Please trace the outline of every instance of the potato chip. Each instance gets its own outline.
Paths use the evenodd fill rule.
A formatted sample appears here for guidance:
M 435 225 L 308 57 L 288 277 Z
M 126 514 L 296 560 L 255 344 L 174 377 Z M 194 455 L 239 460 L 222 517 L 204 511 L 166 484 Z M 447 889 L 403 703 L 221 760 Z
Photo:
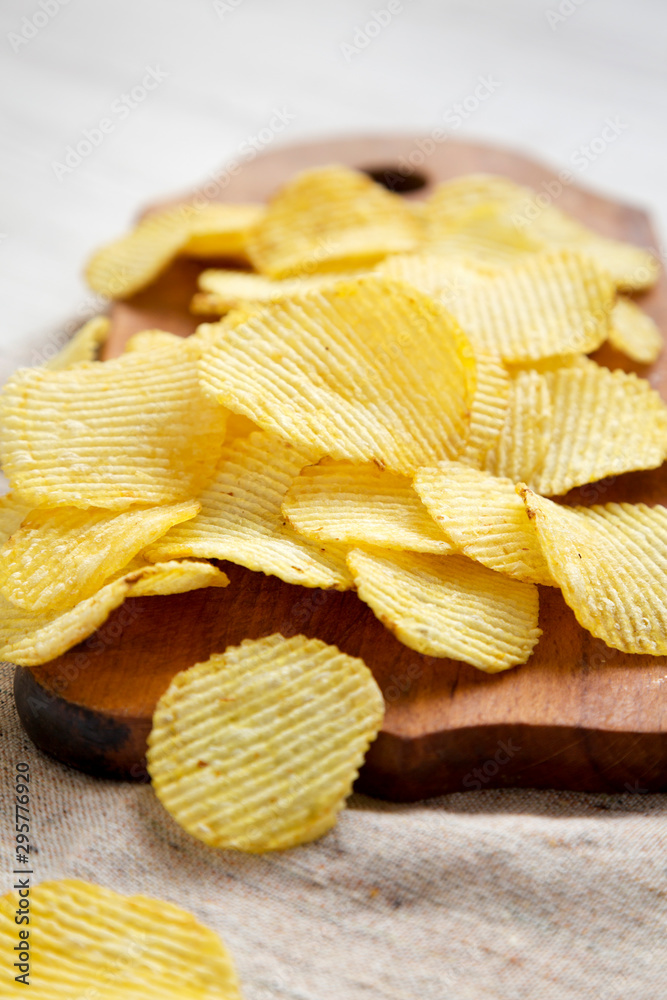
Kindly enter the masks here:
M 74 508 L 37 509 L 28 514 L 20 527 L 0 550 L 0 593 L 18 607 L 33 611 L 64 610 L 93 595 L 113 573 L 121 569 L 146 546 L 160 538 L 173 525 L 194 517 L 201 507 L 196 501 L 189 501 L 181 504 L 117 512 L 93 508 L 86 510 Z
M 31 505 L 97 507 L 121 510 L 138 503 L 157 504 L 188 499 L 196 494 L 213 473 L 224 435 L 225 412 L 200 392 L 197 373 L 198 346 L 183 340 L 177 347 L 150 352 L 133 352 L 104 363 L 85 363 L 66 371 L 51 372 L 40 369 L 22 369 L 12 376 L 0 394 L 1 456 L 3 469 L 13 486 Z
M 24 518 L 32 509 L 32 505 L 23 500 L 20 496 L 15 493 L 10 493 L 0 498 L 0 545 L 2 545 L 18 530 Z
M 250 434 L 259 430 L 257 425 L 242 414 L 237 414 L 230 411 L 227 417 L 225 443 L 228 444 L 236 439 L 240 437 L 249 437 Z
M 277 576 L 288 583 L 343 590 L 352 587 L 345 561 L 345 550 L 340 547 L 314 543 L 302 537 L 287 524 L 281 512 L 281 504 L 291 482 L 304 466 L 318 460 L 322 453 L 312 448 L 297 448 L 265 432 L 256 432 L 245 438 L 239 438 L 224 447 L 215 477 L 198 498 L 202 511 L 191 521 L 174 527 L 156 543 L 146 549 L 147 558 L 153 561 L 190 556 L 231 561 L 252 570 Z
M 205 302 L 207 314 L 214 313 L 223 314 L 234 308 L 247 302 L 268 303 L 311 290 L 330 286 L 340 279 L 340 275 L 333 274 L 315 275 L 279 280 L 274 280 L 258 274 L 240 271 L 207 269 L 199 276 L 198 283 L 200 289 L 206 296 L 206 300 L 199 300 L 195 295 L 193 312 L 198 312 L 197 301 L 203 307 Z
M 140 895 L 125 896 L 97 885 L 69 878 L 31 886 L 29 898 L 30 925 L 16 925 L 15 918 L 21 903 L 18 889 L 0 897 L 0 952 L 2 956 L 3 998 L 33 995 L 39 1000 L 140 1000 L 149 997 L 172 1000 L 242 1000 L 234 965 L 220 938 L 186 911 L 170 903 Z M 20 982 L 14 977 L 22 975 L 19 930 L 29 930 L 29 938 L 25 941 L 26 979 Z
M 476 354 L 477 372 L 477 384 L 471 407 L 469 430 L 465 447 L 460 456 L 460 461 L 475 468 L 483 468 L 488 456 L 499 440 L 507 419 L 512 382 L 506 367 L 498 357 L 478 352 Z
M 87 321 L 72 337 L 56 356 L 46 362 L 43 367 L 52 370 L 62 370 L 70 368 L 84 361 L 93 361 L 97 359 L 99 349 L 106 341 L 110 328 L 110 319 L 105 316 L 96 316 Z
M 256 270 L 275 279 L 324 271 L 343 271 L 371 265 L 388 254 L 409 251 L 415 247 L 421 235 L 421 224 L 397 194 L 391 193 L 362 173 L 341 166 L 331 166 L 305 171 L 295 176 L 275 195 L 249 241 L 248 253 Z
M 335 459 L 359 462 L 375 460 L 397 473 L 410 474 L 415 468 L 459 455 L 467 432 L 468 413 L 475 387 L 475 362 L 467 340 L 449 314 L 428 296 L 402 285 L 373 276 L 338 283 L 334 288 L 308 293 L 271 306 L 238 327 L 226 330 L 206 346 L 201 362 L 203 388 L 227 408 L 244 414 L 265 429 L 301 447 L 317 447 Z
M 384 710 L 382 694 L 364 662 L 316 639 L 297 636 L 288 640 L 277 634 L 246 642 L 176 675 L 156 707 L 146 760 L 155 792 L 167 810 L 188 832 L 212 846 L 256 853 L 287 848 L 318 838 L 333 826 L 350 792 L 367 749 L 381 727 Z
M 523 497 L 529 515 L 533 521 L 549 569 L 580 624 L 607 645 L 624 652 L 657 655 L 667 655 L 667 508 L 660 506 L 649 508 L 646 504 L 612 503 L 602 506 L 568 508 L 541 497 L 522 484 L 517 489 Z
M 124 348 L 124 353 L 134 352 L 151 351 L 158 350 L 164 347 L 175 347 L 182 343 L 183 338 L 170 332 L 158 329 L 150 329 L 140 331 L 132 335 L 127 341 Z
M 387 257 L 374 268 L 375 273 L 392 280 L 406 283 L 438 299 L 446 306 L 461 293 L 468 290 L 471 285 L 478 288 L 479 272 L 458 261 L 435 254 L 419 253 L 398 254 Z
M 526 661 L 541 634 L 538 624 L 538 591 L 534 585 L 517 581 L 493 571 L 461 555 L 439 556 L 428 554 L 383 550 L 367 551 L 353 548 L 348 555 L 348 564 L 355 580 L 359 597 L 368 604 L 378 619 L 404 644 L 425 655 L 459 659 L 488 672 L 496 672 Z
M 493 448 L 488 452 L 485 462 L 485 469 L 496 477 L 506 477 L 515 482 L 522 480 L 532 480 L 540 470 L 546 453 L 552 429 L 551 400 L 547 383 L 543 375 L 534 370 L 520 371 L 511 379 L 504 424 Z
M 529 188 L 523 187 L 503 176 L 485 173 L 470 173 L 438 184 L 423 208 L 427 226 L 427 238 L 432 241 L 441 237 L 445 237 L 480 218 L 498 217 L 505 213 L 513 211 L 519 200 L 532 194 Z
M 226 587 L 229 582 L 228 576 L 209 563 L 192 561 L 169 561 L 157 565 L 126 569 L 124 574 L 113 579 L 93 595 L 67 611 L 32 612 L 21 609 L 0 597 L 0 658 L 19 665 L 32 666 L 47 662 L 65 652 L 93 633 L 126 598 L 180 593 L 207 587 Z
M 128 297 L 151 283 L 173 260 L 180 252 L 194 256 L 207 256 L 217 255 L 243 258 L 249 229 L 262 217 L 261 206 L 211 203 L 201 205 L 183 204 L 154 212 L 142 219 L 129 234 L 103 247 L 93 255 L 86 269 L 86 277 L 91 288 L 100 294 L 113 299 Z
M 511 479 L 498 478 L 455 462 L 442 462 L 438 467 L 419 469 L 414 478 L 414 488 L 433 518 L 452 541 L 459 552 L 491 569 L 528 583 L 554 585 L 535 532 Z
M 635 302 L 628 298 L 620 296 L 613 309 L 609 334 L 609 340 L 613 347 L 622 352 L 635 361 L 642 364 L 650 364 L 656 361 L 662 350 L 662 335 L 654 320 Z
M 282 510 L 293 527 L 301 534 L 315 541 L 342 543 L 346 545 L 370 545 L 432 553 L 449 554 L 453 551 L 452 545 L 435 523 L 414 491 L 408 478 L 394 475 L 372 464 L 356 465 L 346 463 L 324 462 L 318 465 L 305 468 L 293 481 L 283 501 Z

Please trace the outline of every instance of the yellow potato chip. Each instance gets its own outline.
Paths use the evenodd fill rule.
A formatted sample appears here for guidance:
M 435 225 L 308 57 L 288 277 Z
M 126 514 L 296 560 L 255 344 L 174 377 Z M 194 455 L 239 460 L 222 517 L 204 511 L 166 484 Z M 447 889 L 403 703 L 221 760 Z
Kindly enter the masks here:
M 32 505 L 25 501 L 15 493 L 10 493 L 0 498 L 0 545 L 2 545 L 18 530 L 24 518 L 32 509 Z
M 477 372 L 477 384 L 471 407 L 469 430 L 464 450 L 460 456 L 460 461 L 475 468 L 483 468 L 488 456 L 499 440 L 507 419 L 512 382 L 507 368 L 497 356 L 476 352 Z
M 164 347 L 175 347 L 182 343 L 183 339 L 177 335 L 160 329 L 149 329 L 140 331 L 132 335 L 127 341 L 124 348 L 124 353 L 134 352 L 151 351 L 158 350 Z
M 496 672 L 527 661 L 541 633 L 538 624 L 538 591 L 534 585 L 517 581 L 493 571 L 461 555 L 441 556 L 384 550 L 367 551 L 353 548 L 348 555 L 348 564 L 355 580 L 359 597 L 368 604 L 376 616 L 402 643 L 426 655 L 459 659 L 488 672 Z
M 309 275 L 301 277 L 276 280 L 258 274 L 241 271 L 208 269 L 202 272 L 198 279 L 198 284 L 201 291 L 206 296 L 206 300 L 193 299 L 194 312 L 198 311 L 197 304 L 207 307 L 207 313 L 214 312 L 222 314 L 238 306 L 247 303 L 267 303 L 280 300 L 293 295 L 330 286 L 347 275 L 328 274 Z
M 189 833 L 213 846 L 257 853 L 288 848 L 318 838 L 333 826 L 350 792 L 367 749 L 381 727 L 384 710 L 382 694 L 364 662 L 316 639 L 275 635 L 246 642 L 176 675 L 156 707 L 146 760 L 155 792 L 167 810 Z
M 519 200 L 531 194 L 530 189 L 521 186 L 503 176 L 484 173 L 470 173 L 439 184 L 424 206 L 424 215 L 427 225 L 427 233 L 431 240 L 447 235 L 481 218 L 497 217 L 513 210 Z
M 460 294 L 468 290 L 471 285 L 476 288 L 480 279 L 479 272 L 454 259 L 434 254 L 420 253 L 390 255 L 373 268 L 375 273 L 392 280 L 406 283 L 436 298 L 446 306 Z
M 87 266 L 86 277 L 91 288 L 98 293 L 113 299 L 130 296 L 151 283 L 173 260 L 181 252 L 192 256 L 213 255 L 243 257 L 249 230 L 263 214 L 260 206 L 211 203 L 201 205 L 183 204 L 154 212 L 142 219 L 129 234 L 103 247 L 94 254 Z
M 621 296 L 617 301 L 612 311 L 609 340 L 613 347 L 625 354 L 633 360 L 642 364 L 650 364 L 656 361 L 661 352 L 663 343 L 661 333 L 654 320 L 634 301 Z
M 535 532 L 511 479 L 498 478 L 455 462 L 442 462 L 438 467 L 419 469 L 414 478 L 414 488 L 433 518 L 461 553 L 491 569 L 528 583 L 554 585 Z
M 356 465 L 341 463 L 324 462 L 319 465 L 305 468 L 293 481 L 283 501 L 282 510 L 293 527 L 301 534 L 315 541 L 334 542 L 349 545 L 370 545 L 432 553 L 449 554 L 453 551 L 452 545 L 435 523 L 415 493 L 408 478 L 394 475 L 372 464 Z
M 225 443 L 228 444 L 240 437 L 247 437 L 254 432 L 259 430 L 257 425 L 242 414 L 237 414 L 230 411 L 227 417 Z
M 421 234 L 420 222 L 401 199 L 362 173 L 344 167 L 332 166 L 305 171 L 292 178 L 272 199 L 263 218 L 255 228 L 248 245 L 248 254 L 257 271 L 274 279 L 333 270 L 343 271 L 371 265 L 389 253 L 409 251 L 416 246 Z
M 45 363 L 44 367 L 51 370 L 61 370 L 70 368 L 84 361 L 93 361 L 97 359 L 99 348 L 105 343 L 109 333 L 110 321 L 107 316 L 96 316 L 87 321 L 72 337 L 57 355 Z
M 0 550 L 0 593 L 18 607 L 33 611 L 64 610 L 93 595 L 113 573 L 121 569 L 146 546 L 155 541 L 173 525 L 194 517 L 201 507 L 196 501 L 190 501 L 180 504 L 118 512 L 95 508 L 84 510 L 73 508 L 37 509 L 28 514 L 21 526 Z
M 138 503 L 156 504 L 185 500 L 196 494 L 213 473 L 224 435 L 225 412 L 200 391 L 197 372 L 198 346 L 184 340 L 176 347 L 147 352 L 133 352 L 104 363 L 84 363 L 68 371 L 20 370 L 8 381 L 0 395 L 0 454 L 3 468 L 12 485 L 31 505 L 97 507 L 121 510 Z
M 513 481 L 530 480 L 539 473 L 546 453 L 552 428 L 551 399 L 547 383 L 543 375 L 535 371 L 519 371 L 511 380 L 504 423 L 494 446 L 487 454 L 484 467 L 493 475 L 501 478 L 506 477 Z
M 373 276 L 338 283 L 334 288 L 308 293 L 274 305 L 237 327 L 226 329 L 204 346 L 201 366 L 203 388 L 227 408 L 244 414 L 265 429 L 301 446 L 319 448 L 334 459 L 360 462 L 375 460 L 397 473 L 410 474 L 415 468 L 459 455 L 467 432 L 468 413 L 475 387 L 475 361 L 467 341 L 452 317 L 430 297 L 404 285 Z
M 134 567 L 134 560 L 131 569 L 126 567 L 124 574 L 113 579 L 92 596 L 67 611 L 32 612 L 21 609 L 0 597 L 0 658 L 19 665 L 32 666 L 47 662 L 63 653 L 91 635 L 126 598 L 180 593 L 207 587 L 225 587 L 230 582 L 225 574 L 209 563 L 190 561 L 171 561 L 152 566 Z
M 125 896 L 97 885 L 70 879 L 32 884 L 27 897 L 30 925 L 14 922 L 22 904 L 19 888 L 0 897 L 0 953 L 2 957 L 3 999 L 29 995 L 39 1000 L 140 1000 L 151 996 L 163 1000 L 242 1000 L 234 965 L 220 938 L 186 911 L 170 903 L 140 895 Z M 18 938 L 21 931 L 28 932 L 27 940 Z
M 529 515 L 533 521 L 549 569 L 580 624 L 611 647 L 625 652 L 658 655 L 667 655 L 667 509 L 662 506 L 650 508 L 644 504 L 610 503 L 603 506 L 568 508 L 541 497 L 522 484 L 517 489 L 523 497 Z
M 191 521 L 174 527 L 156 543 L 146 548 L 146 557 L 153 561 L 190 556 L 231 561 L 256 571 L 274 575 L 289 583 L 312 587 L 350 589 L 351 582 L 345 561 L 345 550 L 338 546 L 314 543 L 302 537 L 286 523 L 281 511 L 281 504 L 291 482 L 304 466 L 318 460 L 322 453 L 314 449 L 295 447 L 265 432 L 256 432 L 247 437 L 239 438 L 224 447 L 215 476 L 199 497 L 201 512 Z

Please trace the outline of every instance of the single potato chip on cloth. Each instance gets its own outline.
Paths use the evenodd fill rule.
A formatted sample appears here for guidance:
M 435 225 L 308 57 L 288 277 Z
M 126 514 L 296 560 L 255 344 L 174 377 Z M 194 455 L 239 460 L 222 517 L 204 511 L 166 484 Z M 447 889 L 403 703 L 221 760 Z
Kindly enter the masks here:
M 241 1000 L 238 980 L 231 957 L 218 935 L 195 919 L 190 913 L 168 902 L 139 895 L 125 896 L 95 884 L 67 878 L 31 886 L 29 898 L 30 926 L 14 923 L 21 901 L 18 890 L 12 890 L 0 898 L 0 953 L 3 957 L 0 990 L 3 999 L 33 994 L 36 1000 L 88 1000 L 145 1000 L 148 996 L 168 1000 Z M 29 971 L 24 980 L 18 981 L 23 963 Z M 30 932 L 27 941 L 19 940 L 21 930 Z M 16 948 L 24 943 L 25 951 Z
M 198 205 L 185 203 L 151 213 L 142 219 L 129 234 L 99 249 L 90 260 L 86 269 L 86 277 L 91 289 L 111 299 L 126 298 L 150 284 L 181 252 L 193 256 L 218 256 L 245 258 L 245 248 L 249 232 L 261 217 L 263 211 L 262 206 L 209 203 Z
M 338 283 L 335 287 L 299 296 L 271 306 L 238 327 L 224 329 L 204 347 L 200 364 L 203 388 L 227 408 L 246 415 L 264 429 L 293 442 L 297 447 L 316 447 L 334 459 L 361 462 L 375 460 L 395 472 L 409 475 L 420 465 L 433 464 L 443 458 L 455 458 L 462 451 L 468 431 L 469 411 L 475 389 L 475 359 L 468 342 L 453 317 L 429 296 L 407 286 L 373 276 Z
M 353 549 L 348 553 L 348 563 L 356 584 L 358 595 L 400 642 L 424 655 L 459 659 L 487 672 L 496 672 L 527 661 L 541 633 L 538 623 L 538 593 L 536 585 L 511 579 L 461 555 L 440 556 L 411 552 Z
M 148 742 L 147 765 L 156 795 L 175 820 L 191 834 L 212 846 L 256 853 L 287 848 L 313 840 L 332 828 L 351 791 L 366 751 L 381 727 L 384 711 L 382 695 L 365 662 L 319 640 L 298 636 L 288 639 L 276 634 L 257 640 L 247 640 L 177 675 L 157 705 Z
M 528 514 L 534 524 L 549 569 L 580 624 L 611 647 L 627 653 L 667 655 L 667 508 L 660 506 L 651 508 L 644 504 L 614 503 L 587 508 L 581 507 L 568 508 L 538 495 L 521 483 L 517 488 L 524 500 Z
M 532 479 L 541 468 L 548 446 L 552 428 L 551 399 L 547 382 L 541 373 L 532 370 L 518 371 L 510 381 L 503 425 L 494 445 L 487 454 L 482 466 L 494 476 L 502 478 L 506 477 L 515 482 Z M 466 461 L 468 457 L 466 452 L 461 461 Z
M 11 377 L 0 394 L 0 456 L 3 469 L 10 482 L 32 505 L 94 507 L 122 510 L 134 504 L 158 504 L 190 499 L 211 478 L 225 434 L 225 412 L 200 391 L 197 366 L 199 346 L 183 339 L 178 346 L 150 352 L 133 352 L 103 363 L 85 363 L 66 371 L 53 372 L 42 369 L 21 369 Z
M 122 575 L 117 575 L 92 596 L 66 611 L 31 612 L 18 608 L 0 595 L 0 658 L 15 664 L 25 666 L 39 665 L 57 657 L 91 635 L 126 598 L 175 594 L 208 587 L 226 587 L 230 581 L 224 573 L 210 563 L 191 561 L 169 561 L 155 565 L 135 566 L 139 560 L 134 560 Z
M 413 489 L 409 478 L 395 475 L 372 464 L 357 465 L 324 461 L 318 465 L 304 468 L 293 481 L 283 501 L 282 510 L 293 527 L 301 534 L 315 541 L 334 542 L 349 545 L 367 545 L 451 555 L 454 548 L 430 515 Z
M 96 316 L 86 322 L 54 357 L 44 363 L 44 367 L 51 370 L 62 370 L 70 368 L 82 362 L 97 360 L 99 349 L 107 340 L 110 328 L 110 319 L 105 316 Z
M 256 270 L 274 279 L 334 270 L 348 270 L 372 265 L 388 254 L 409 251 L 416 247 L 421 237 L 421 222 L 401 198 L 360 172 L 342 166 L 331 166 L 308 170 L 298 174 L 279 190 L 270 202 L 264 216 L 254 229 L 248 245 L 248 254 Z
M 438 467 L 419 469 L 414 478 L 414 488 L 432 517 L 452 541 L 459 552 L 493 570 L 525 582 L 547 585 L 555 585 L 547 566 L 533 525 L 528 517 L 523 503 L 516 493 L 515 484 L 511 479 L 499 478 L 455 462 L 442 462 Z
M 191 521 L 177 525 L 146 550 L 146 557 L 152 561 L 188 557 L 228 560 L 252 570 L 277 576 L 289 584 L 345 590 L 351 588 L 352 584 L 345 562 L 345 549 L 339 546 L 313 542 L 303 537 L 287 524 L 281 510 L 281 504 L 290 485 L 302 468 L 321 458 L 321 452 L 312 448 L 296 447 L 265 432 L 259 431 L 233 441 L 224 447 L 215 476 L 198 498 L 202 511 Z
M 612 311 L 609 341 L 612 346 L 637 362 L 643 364 L 650 364 L 656 361 L 661 352 L 663 344 L 662 335 L 654 320 L 632 299 L 620 295 Z
M 26 516 L 21 526 L 0 550 L 0 594 L 18 607 L 33 611 L 64 610 L 95 594 L 111 575 L 125 566 L 145 547 L 160 538 L 173 525 L 194 517 L 201 507 L 195 500 L 179 504 L 117 512 L 95 508 L 84 510 L 69 508 L 36 509 Z

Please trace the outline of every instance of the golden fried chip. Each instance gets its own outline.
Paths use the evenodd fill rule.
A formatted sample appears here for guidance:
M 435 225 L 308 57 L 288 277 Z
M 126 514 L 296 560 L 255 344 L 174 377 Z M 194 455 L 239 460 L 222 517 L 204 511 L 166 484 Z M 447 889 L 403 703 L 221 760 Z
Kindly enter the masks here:
M 211 202 L 196 208 L 189 218 L 188 238 L 181 252 L 186 256 L 205 259 L 218 257 L 247 262 L 247 245 L 250 232 L 261 220 L 265 212 L 265 207 L 260 204 L 226 203 Z
M 124 353 L 159 350 L 164 347 L 175 347 L 182 343 L 183 338 L 170 332 L 159 329 L 150 329 L 140 331 L 132 335 L 127 341 L 124 348 Z
M 353 548 L 348 555 L 348 564 L 355 580 L 359 597 L 368 604 L 376 616 L 402 643 L 426 655 L 459 659 L 488 672 L 496 672 L 527 660 L 541 633 L 538 627 L 538 591 L 534 585 L 517 581 L 493 571 L 460 555 L 441 556 L 384 550 L 367 551 Z
M 105 316 L 96 316 L 87 321 L 72 337 L 62 349 L 52 358 L 45 363 L 44 367 L 51 370 L 61 370 L 70 368 L 84 361 L 93 361 L 97 359 L 99 349 L 107 339 L 110 327 L 110 319 Z
M 452 233 L 481 218 L 503 217 L 503 213 L 512 212 L 519 201 L 533 192 L 503 176 L 485 173 L 470 173 L 438 184 L 424 207 L 428 238 L 434 240 Z
M 128 564 L 142 549 L 162 536 L 173 525 L 194 517 L 200 509 L 199 502 L 190 501 L 180 504 L 118 512 L 94 508 L 83 510 L 75 508 L 35 509 L 27 516 L 20 527 L 0 550 L 0 593 L 18 607 L 33 611 L 64 610 L 91 596 L 116 572 Z
M 373 276 L 338 283 L 334 288 L 313 292 L 273 305 L 238 327 L 226 328 L 204 347 L 201 366 L 203 388 L 227 408 L 245 414 L 266 430 L 304 447 L 317 447 L 335 459 L 359 462 L 375 460 L 395 472 L 409 474 L 417 467 L 457 456 L 464 446 L 469 408 L 475 388 L 475 361 L 466 339 L 451 316 L 429 296 L 400 284 Z
M 345 561 L 345 550 L 339 546 L 314 543 L 302 537 L 287 524 L 281 512 L 281 505 L 288 488 L 303 467 L 319 459 L 322 453 L 313 448 L 295 447 L 261 430 L 224 446 L 215 477 L 198 498 L 202 511 L 191 521 L 174 527 L 156 543 L 146 549 L 146 557 L 153 561 L 192 556 L 202 558 L 228 560 L 256 571 L 274 575 L 289 583 L 312 587 L 350 589 L 351 582 Z
M 197 370 L 199 346 L 184 340 L 177 347 L 130 353 L 104 363 L 85 363 L 66 371 L 51 372 L 40 369 L 21 369 L 9 380 L 0 395 L 0 454 L 4 471 L 13 486 L 31 505 L 95 507 L 122 510 L 136 503 L 157 504 L 187 499 L 196 494 L 213 473 L 224 435 L 225 412 L 200 391 Z
M 489 454 L 495 447 L 499 440 L 507 419 L 512 382 L 507 368 L 497 356 L 476 352 L 477 372 L 477 384 L 470 411 L 469 431 L 465 447 L 460 456 L 460 461 L 475 468 L 483 468 Z
M 644 364 L 649 364 L 656 361 L 662 350 L 662 335 L 654 320 L 634 301 L 621 296 L 617 301 L 612 312 L 609 340 L 613 347 L 622 352 L 635 361 Z
M 523 497 L 529 515 L 533 521 L 549 569 L 580 624 L 611 647 L 625 652 L 658 655 L 667 655 L 667 509 L 661 505 L 650 509 L 646 504 L 610 503 L 603 506 L 568 508 L 541 497 L 522 484 L 516 489 Z
M 334 542 L 349 545 L 370 545 L 432 553 L 449 554 L 453 551 L 451 544 L 430 516 L 414 491 L 408 478 L 394 475 L 372 464 L 356 465 L 346 463 L 324 462 L 319 465 L 305 468 L 293 481 L 283 501 L 282 510 L 294 528 L 302 535 L 315 541 Z
M 312 275 L 281 280 L 273 280 L 262 275 L 241 271 L 209 269 L 202 272 L 198 279 L 198 286 L 206 298 L 201 300 L 195 295 L 192 312 L 199 312 L 198 304 L 202 309 L 206 306 L 206 313 L 224 313 L 246 303 L 271 303 L 299 293 L 330 286 L 345 276 L 336 274 Z
M 401 199 L 361 173 L 339 165 L 305 171 L 292 178 L 272 199 L 263 218 L 255 228 L 248 245 L 248 252 L 255 269 L 274 278 L 336 270 L 343 271 L 371 265 L 389 253 L 409 251 L 416 246 L 421 234 L 419 221 Z
M 491 569 L 525 582 L 549 585 L 554 584 L 547 567 L 535 531 L 517 494 L 513 480 L 496 477 L 455 462 L 442 462 L 438 467 L 419 469 L 414 478 L 414 488 L 433 518 L 461 553 Z
M 32 505 L 25 501 L 15 493 L 10 493 L 0 498 L 0 545 L 3 545 L 19 528 L 25 516 L 31 511 Z
M 350 792 L 366 751 L 382 725 L 384 707 L 381 692 L 364 662 L 316 639 L 273 635 L 257 640 L 247 640 L 177 675 L 155 710 L 147 755 L 148 768 L 157 797 L 180 825 L 196 837 L 213 846 L 257 853 L 288 848 L 320 837 L 332 827 Z
M 225 574 L 209 563 L 190 561 L 171 561 L 152 566 L 135 567 L 127 568 L 123 576 L 118 576 L 93 595 L 66 612 L 32 612 L 21 609 L 0 597 L 0 658 L 19 665 L 30 666 L 44 663 L 60 655 L 93 633 L 126 598 L 180 593 L 207 587 L 225 587 L 230 582 Z
M 232 960 L 218 935 L 197 921 L 190 913 L 170 903 L 140 895 L 125 896 L 97 885 L 66 878 L 29 887 L 29 925 L 14 922 L 23 905 L 18 889 L 0 897 L 0 953 L 2 957 L 3 999 L 31 994 L 38 1000 L 138 1000 L 152 996 L 161 1000 L 242 1000 Z M 19 939 L 21 930 L 29 937 Z
M 445 305 L 472 286 L 478 288 L 479 272 L 454 259 L 434 254 L 419 253 L 393 255 L 386 258 L 373 268 L 375 273 L 392 280 L 406 283 L 436 298 Z
M 493 448 L 488 452 L 485 463 L 485 469 L 496 477 L 507 477 L 513 481 L 530 480 L 538 474 L 546 453 L 552 428 L 551 401 L 548 387 L 543 375 L 534 370 L 520 371 L 511 379 L 504 424 Z

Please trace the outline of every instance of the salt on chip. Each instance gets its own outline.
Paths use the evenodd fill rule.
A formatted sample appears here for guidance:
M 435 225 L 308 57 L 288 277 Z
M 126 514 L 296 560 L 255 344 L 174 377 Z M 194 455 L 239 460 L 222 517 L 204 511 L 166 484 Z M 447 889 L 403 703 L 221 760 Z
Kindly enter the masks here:
M 0 658 L 22 666 L 32 666 L 47 662 L 65 652 L 92 634 L 126 598 L 175 594 L 208 587 L 226 587 L 230 579 L 211 563 L 182 560 L 164 562 L 157 565 L 135 567 L 133 562 L 123 575 L 115 577 L 92 596 L 66 611 L 32 612 L 21 609 L 0 597 Z
M 565 600 L 581 625 L 608 645 L 623 652 L 656 655 L 667 655 L 667 508 L 660 506 L 651 508 L 644 504 L 610 503 L 603 506 L 567 508 L 538 495 L 522 484 L 518 488 L 534 525 L 551 574 L 561 588 Z
M 538 624 L 538 592 L 536 586 L 504 576 L 460 555 L 440 556 L 410 552 L 352 549 L 348 555 L 348 564 L 355 580 L 360 599 L 367 603 L 379 620 L 404 644 L 424 655 L 459 659 L 488 672 L 496 672 L 527 661 L 541 633 Z
M 414 488 L 433 518 L 452 541 L 458 551 L 488 568 L 526 582 L 547 585 L 554 585 L 535 532 L 521 500 L 516 493 L 515 484 L 511 479 L 498 478 L 456 462 L 442 462 L 438 467 L 419 469 L 414 480 Z
M 189 501 L 179 504 L 116 512 L 95 508 L 84 510 L 73 508 L 36 509 L 26 516 L 21 526 L 0 550 L 0 593 L 18 607 L 33 611 L 64 610 L 93 595 L 113 573 L 121 569 L 146 546 L 154 542 L 172 526 L 195 516 L 201 507 L 196 501 Z
M 100 348 L 107 340 L 110 328 L 110 319 L 105 316 L 96 316 L 86 322 L 54 357 L 45 362 L 44 367 L 53 370 L 61 370 L 70 368 L 82 362 L 96 360 Z
M 212 475 L 224 437 L 225 413 L 200 391 L 197 368 L 199 346 L 183 340 L 177 347 L 130 353 L 104 363 L 86 363 L 65 371 L 52 372 L 41 369 L 21 369 L 10 378 L 0 395 L 0 453 L 3 468 L 12 485 L 31 505 L 93 507 L 123 510 L 134 504 L 161 504 L 191 498 Z
M 419 221 L 397 194 L 391 193 L 362 173 L 345 167 L 333 166 L 308 170 L 296 175 L 270 201 L 265 215 L 255 228 L 248 245 L 249 256 L 256 270 L 274 279 L 334 270 L 343 271 L 372 265 L 387 254 L 408 251 L 416 247 L 422 233 Z
M 338 283 L 335 287 L 302 295 L 271 306 L 238 327 L 227 328 L 205 345 L 200 365 L 204 389 L 224 406 L 246 415 L 266 430 L 293 442 L 298 447 L 315 447 L 335 459 L 359 462 L 375 460 L 395 472 L 409 474 L 417 467 L 457 456 L 464 447 L 470 406 L 475 388 L 475 361 L 467 339 L 449 313 L 428 296 L 401 284 L 374 276 Z
M 32 993 L 40 1000 L 93 997 L 97 1000 L 138 1000 L 148 996 L 168 1000 L 241 1000 L 237 976 L 230 956 L 218 935 L 195 919 L 190 913 L 168 902 L 139 895 L 126 896 L 94 884 L 72 879 L 44 882 L 30 887 L 29 904 L 30 915 L 29 940 L 19 940 L 15 917 L 21 902 L 18 889 L 0 897 L 0 944 L 5 982 L 3 997 L 10 998 Z M 22 944 L 29 970 L 26 980 L 18 981 Z
M 304 466 L 319 459 L 322 453 L 312 448 L 295 447 L 267 433 L 259 431 L 225 444 L 214 478 L 198 498 L 202 510 L 193 520 L 177 525 L 146 551 L 147 558 L 154 560 L 189 557 L 229 560 L 255 571 L 276 575 L 287 583 L 343 590 L 351 588 L 351 580 L 345 564 L 345 550 L 338 546 L 312 542 L 302 537 L 286 523 L 281 511 L 281 504 L 290 484 Z
M 183 338 L 173 333 L 156 328 L 139 331 L 130 336 L 124 347 L 124 353 L 139 352 L 147 352 L 157 350 L 166 347 L 175 347 L 182 343 Z
M 656 361 L 662 350 L 662 335 L 654 320 L 632 299 L 620 296 L 612 310 L 611 325 L 609 333 L 609 341 L 612 346 L 637 362 L 643 364 L 650 364 Z
M 380 469 L 375 464 L 353 465 L 346 463 L 323 462 L 318 465 L 305 468 L 293 481 L 283 501 L 282 508 L 290 523 L 299 533 L 314 541 L 333 542 L 348 545 L 369 545 L 450 555 L 453 546 L 431 517 L 413 489 L 409 479 Z
M 484 465 L 486 470 L 497 477 L 506 477 L 514 481 L 529 480 L 538 475 L 545 457 L 553 424 L 549 388 L 543 375 L 535 370 L 518 371 L 510 383 L 504 422 L 495 444 L 487 454 Z
M 156 796 L 181 826 L 209 845 L 256 853 L 287 848 L 319 838 L 333 826 L 350 792 L 368 746 L 380 729 L 384 712 L 382 694 L 364 662 L 316 639 L 275 635 L 246 642 L 176 675 L 156 709 L 146 757 Z

